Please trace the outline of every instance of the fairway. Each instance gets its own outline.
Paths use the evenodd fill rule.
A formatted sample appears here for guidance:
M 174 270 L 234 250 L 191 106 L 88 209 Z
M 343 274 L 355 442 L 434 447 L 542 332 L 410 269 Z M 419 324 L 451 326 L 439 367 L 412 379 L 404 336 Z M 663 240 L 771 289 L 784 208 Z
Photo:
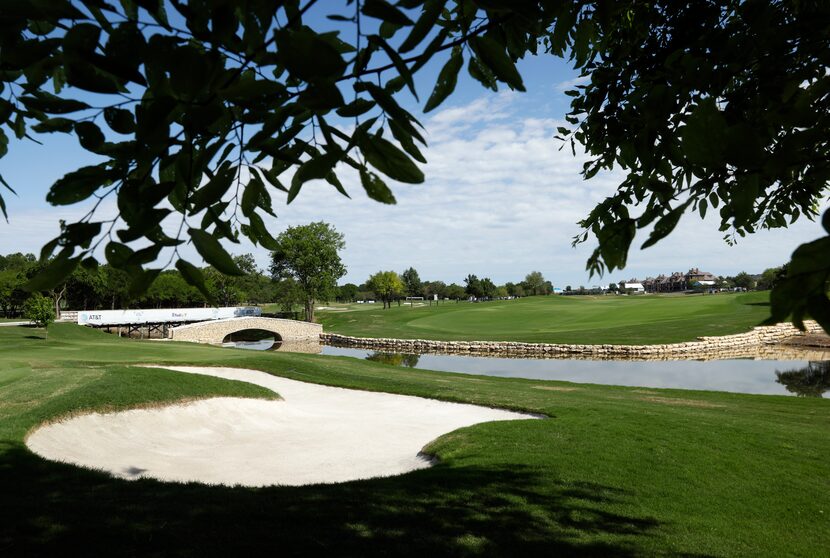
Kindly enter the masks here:
M 477 303 L 447 301 L 433 306 L 395 306 L 385 311 L 378 305 L 350 305 L 348 310 L 320 311 L 318 317 L 326 332 L 362 337 L 386 337 L 410 339 L 507 341 L 592 344 L 657 344 L 691 341 L 699 336 L 726 335 L 746 331 L 768 317 L 768 291 L 742 294 L 660 296 L 656 295 L 629 296 L 549 296 Z
M 830 405 L 826 400 L 704 392 L 631 388 L 460 375 L 398 368 L 356 359 L 283 353 L 252 354 L 245 351 L 167 342 L 125 340 L 69 324 L 56 324 L 45 341 L 40 330 L 20 327 L 0 328 L 0 552 L 4 556 L 103 554 L 223 556 L 280 551 L 279 555 L 424 556 L 494 555 L 640 555 L 753 556 L 810 555 L 830 545 L 827 514 L 830 509 Z M 101 473 L 43 460 L 27 450 L 23 442 L 28 432 L 44 422 L 93 410 L 112 411 L 220 396 L 272 398 L 273 392 L 247 383 L 128 365 L 139 362 L 239 367 L 326 385 L 419 396 L 538 413 L 548 418 L 480 424 L 444 435 L 425 449 L 439 460 L 434 467 L 395 477 L 301 487 L 234 488 L 140 480 L 124 481 Z

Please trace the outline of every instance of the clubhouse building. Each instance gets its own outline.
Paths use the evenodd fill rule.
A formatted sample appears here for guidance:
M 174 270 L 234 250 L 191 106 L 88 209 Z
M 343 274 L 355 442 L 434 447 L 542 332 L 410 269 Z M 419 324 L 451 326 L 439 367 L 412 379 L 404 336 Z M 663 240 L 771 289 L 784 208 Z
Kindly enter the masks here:
M 675 272 L 668 275 L 661 274 L 656 277 L 649 277 L 641 281 L 634 279 L 619 282 L 620 289 L 625 290 L 632 290 L 636 292 L 656 293 L 673 292 L 680 292 L 688 290 L 697 285 L 710 287 L 715 285 L 717 281 L 717 277 L 708 272 L 700 271 L 699 268 L 692 268 L 687 273 Z

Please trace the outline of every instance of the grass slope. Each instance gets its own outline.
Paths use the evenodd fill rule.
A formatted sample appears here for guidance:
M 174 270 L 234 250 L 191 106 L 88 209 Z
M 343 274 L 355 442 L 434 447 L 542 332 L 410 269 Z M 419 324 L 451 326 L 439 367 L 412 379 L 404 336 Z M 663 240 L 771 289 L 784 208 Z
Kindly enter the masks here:
M 767 291 L 742 294 L 732 294 L 681 296 L 565 296 L 531 297 L 515 300 L 480 303 L 443 303 L 437 306 L 405 306 L 382 310 L 379 305 L 350 305 L 349 310 L 321 311 L 317 315 L 325 331 L 363 337 L 419 338 L 441 340 L 486 340 L 594 344 L 655 344 L 690 341 L 701 335 L 724 335 L 745 331 L 758 324 L 769 315 Z
M 182 344 L 122 340 L 72 325 L 54 325 L 46 342 L 29 328 L 0 328 L 0 555 L 169 555 L 222 556 L 252 554 L 382 556 L 576 555 L 807 556 L 830 547 L 830 438 L 830 404 L 824 400 L 669 390 L 652 390 L 459 375 L 398 368 L 347 358 L 275 353 L 265 354 Z M 26 450 L 23 441 L 27 432 L 44 421 L 85 410 L 119 408 L 214 395 L 273 397 L 270 392 L 243 383 L 125 366 L 132 361 L 240 366 L 329 385 L 386 391 L 545 413 L 550 419 L 484 424 L 452 432 L 427 448 L 441 459 L 438 466 L 399 477 L 296 488 L 228 488 L 113 479 L 103 474 L 42 460 Z

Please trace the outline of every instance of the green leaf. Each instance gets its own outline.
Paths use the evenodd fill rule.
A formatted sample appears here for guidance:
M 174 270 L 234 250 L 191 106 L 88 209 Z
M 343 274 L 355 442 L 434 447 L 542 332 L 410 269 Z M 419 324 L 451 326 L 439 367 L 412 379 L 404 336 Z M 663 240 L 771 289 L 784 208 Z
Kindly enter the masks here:
M 224 249 L 216 238 L 208 233 L 198 229 L 190 228 L 188 232 L 193 243 L 200 255 L 211 265 L 221 272 L 227 275 L 245 275 L 238 267 L 231 256 Z
M 131 273 L 131 280 L 128 289 L 128 294 L 130 298 L 135 298 L 147 292 L 147 291 L 161 271 L 161 269 L 153 269 L 143 270 L 144 269 Z
M 416 22 L 407 38 L 402 42 L 398 49 L 399 53 L 406 53 L 418 46 L 433 28 L 445 5 L 445 0 L 428 0 L 424 4 L 422 13 Z
M 412 161 L 407 155 L 390 142 L 377 135 L 370 136 L 366 134 L 359 143 L 361 151 L 369 163 L 381 172 L 396 180 L 407 183 L 421 183 L 425 180 L 423 173 Z
M 308 28 L 303 28 L 296 30 L 284 29 L 276 32 L 277 52 L 281 63 L 296 77 L 304 81 L 311 82 L 330 81 L 341 77 L 347 65 L 341 55 L 335 47 Z
M 440 72 L 434 88 L 424 108 L 424 112 L 428 112 L 439 106 L 454 90 L 456 86 L 458 74 L 463 64 L 463 55 L 460 47 L 454 47 L 449 59 Z
M 64 114 L 89 109 L 90 107 L 87 103 L 73 99 L 66 99 L 56 96 L 44 91 L 39 91 L 30 96 L 24 96 L 19 99 L 27 108 L 41 111 L 53 114 Z
M 291 186 L 288 196 L 287 203 L 291 203 L 295 199 L 304 183 L 310 180 L 317 179 L 324 179 L 327 175 L 334 167 L 340 158 L 340 154 L 329 153 L 317 156 L 307 161 L 301 165 L 293 177 Z
M 52 205 L 69 205 L 86 199 L 101 187 L 111 184 L 112 172 L 100 166 L 87 166 L 69 173 L 54 183 L 45 199 Z
M 476 56 L 471 56 L 468 65 L 468 74 L 481 83 L 484 87 L 494 91 L 498 90 L 497 82 L 495 77 L 489 69 L 487 69 Z
M 190 211 L 190 216 L 198 213 L 214 203 L 220 201 L 231 185 L 236 175 L 236 169 L 231 167 L 229 162 L 224 162 L 210 181 L 195 192 L 190 198 L 192 205 Z
M 490 36 L 474 37 L 472 43 L 474 49 L 485 66 L 501 81 L 508 84 L 512 88 L 521 91 L 525 91 L 521 76 L 515 66 L 515 65 L 506 52 L 505 47 Z
M 370 43 L 377 42 L 387 55 L 394 65 L 399 74 L 399 76 L 405 83 L 417 101 L 418 97 L 415 87 L 412 73 L 406 63 L 394 48 L 389 45 L 384 39 L 372 34 L 369 38 Z
M 397 8 L 391 5 L 384 0 L 364 0 L 362 6 L 361 11 L 364 15 L 378 19 L 387 22 L 399 25 L 412 25 L 413 21 Z
M 388 186 L 374 173 L 361 169 L 360 174 L 361 182 L 367 194 L 371 199 L 387 204 L 395 204 L 396 200 Z
M 75 120 L 62 117 L 57 117 L 44 120 L 32 126 L 33 130 L 39 133 L 52 133 L 54 132 L 69 133 L 74 130 Z
M 81 260 L 81 256 L 73 257 L 67 255 L 60 254 L 49 262 L 47 266 L 28 281 L 23 287 L 24 290 L 31 292 L 36 292 L 48 290 L 58 285 L 72 273 Z
M 124 244 L 112 241 L 107 244 L 105 251 L 105 256 L 109 264 L 116 268 L 121 269 L 127 267 L 128 262 L 135 252 L 131 248 Z
M 641 247 L 642 250 L 655 244 L 672 232 L 689 203 L 687 202 L 670 211 L 655 223 L 653 230 L 649 237 Z
M 363 98 L 358 98 L 336 110 L 337 114 L 342 117 L 355 117 L 364 114 L 376 106 L 376 103 Z
M 702 165 L 717 164 L 722 160 L 724 149 L 724 136 L 727 123 L 712 98 L 707 98 L 699 102 L 688 119 L 685 126 L 680 130 L 681 140 L 681 146 L 687 158 L 693 163 Z
M 87 121 L 75 123 L 75 131 L 78 136 L 81 146 L 85 149 L 92 152 L 96 152 L 100 149 L 104 142 L 105 138 L 99 127 L 94 123 Z
M 275 238 L 271 235 L 258 213 L 252 213 L 249 217 L 250 226 L 260 244 L 265 248 L 269 250 L 276 250 L 280 247 Z
M 121 134 L 131 134 L 136 130 L 135 120 L 133 114 L 128 110 L 110 107 L 104 108 L 104 118 L 110 128 L 114 131 Z
M 212 293 L 206 288 L 203 274 L 201 270 L 197 267 L 184 260 L 178 260 L 176 263 L 176 268 L 181 274 L 184 280 L 190 285 L 198 289 L 208 302 L 215 306 L 216 302 Z

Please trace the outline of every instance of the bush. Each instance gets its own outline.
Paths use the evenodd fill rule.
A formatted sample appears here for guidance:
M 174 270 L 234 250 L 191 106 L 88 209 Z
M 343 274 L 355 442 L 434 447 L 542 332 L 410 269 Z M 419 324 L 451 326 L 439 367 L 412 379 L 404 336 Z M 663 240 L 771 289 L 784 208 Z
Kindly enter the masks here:
M 48 328 L 48 325 L 55 321 L 55 313 L 51 300 L 37 293 L 35 293 L 25 301 L 23 311 L 24 317 L 32 321 L 38 327 Z

